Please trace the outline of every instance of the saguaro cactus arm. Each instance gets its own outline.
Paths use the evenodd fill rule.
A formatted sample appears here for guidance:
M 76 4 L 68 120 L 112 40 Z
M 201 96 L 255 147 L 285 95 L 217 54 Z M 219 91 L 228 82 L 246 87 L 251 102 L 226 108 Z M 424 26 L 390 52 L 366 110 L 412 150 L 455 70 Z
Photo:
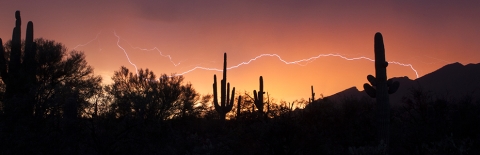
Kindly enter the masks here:
M 240 94 L 238 97 L 237 107 L 236 111 L 237 109 L 236 113 L 237 115 L 237 119 L 239 119 L 241 111 L 241 105 L 242 97 Z
M 387 81 L 388 93 L 391 94 L 395 93 L 398 89 L 400 85 L 401 84 L 397 81 L 393 81 L 392 79 L 390 79 Z
M 213 91 L 214 98 L 213 99 L 214 104 L 215 108 L 216 109 L 220 109 L 220 106 L 218 102 L 218 98 L 217 87 L 217 82 L 216 75 L 214 75 Z
M 370 97 L 375 98 L 376 98 L 376 92 L 375 88 L 370 85 L 367 83 L 366 82 L 363 86 L 365 91 Z
M 374 76 L 373 75 L 369 75 L 368 74 L 367 79 L 370 83 L 372 86 L 376 86 L 376 80 Z
M 27 85 L 32 85 L 36 83 L 36 67 L 37 65 L 35 57 L 36 57 L 36 44 L 37 43 L 33 42 L 34 36 L 33 31 L 34 33 L 33 26 L 33 22 L 29 21 L 27 25 L 26 35 L 25 44 L 25 49 L 23 61 L 23 65 L 25 70 L 27 74 L 26 77 L 30 83 Z
M 227 112 L 232 110 L 234 103 L 234 97 L 235 91 L 235 87 L 232 88 L 232 93 L 228 103 L 225 107 L 225 111 Z

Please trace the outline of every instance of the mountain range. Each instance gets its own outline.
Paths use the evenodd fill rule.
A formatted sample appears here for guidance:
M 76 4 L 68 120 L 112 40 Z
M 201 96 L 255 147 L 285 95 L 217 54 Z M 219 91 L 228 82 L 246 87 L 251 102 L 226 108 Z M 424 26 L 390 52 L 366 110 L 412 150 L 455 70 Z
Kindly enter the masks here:
M 435 71 L 414 80 L 410 79 L 407 77 L 397 77 L 391 78 L 395 81 L 400 81 L 400 87 L 396 93 L 390 95 L 390 102 L 394 107 L 402 104 L 402 98 L 412 98 L 413 90 L 420 90 L 427 93 L 434 99 L 438 98 L 440 99 L 455 100 L 464 99 L 467 95 L 472 97 L 474 99 L 480 100 L 480 63 L 463 65 L 463 64 L 457 62 L 442 67 Z M 356 87 L 352 87 L 327 97 L 330 100 L 340 102 L 347 97 L 359 99 L 366 97 L 370 98 L 363 90 L 359 91 Z M 366 78 L 365 74 L 365 82 L 368 82 Z

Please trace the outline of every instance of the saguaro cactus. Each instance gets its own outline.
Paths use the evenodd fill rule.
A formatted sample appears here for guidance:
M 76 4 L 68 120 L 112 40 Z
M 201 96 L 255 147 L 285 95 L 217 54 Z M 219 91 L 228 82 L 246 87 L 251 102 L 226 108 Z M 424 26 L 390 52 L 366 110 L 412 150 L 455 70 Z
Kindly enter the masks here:
M 220 114 L 220 118 L 221 120 L 225 120 L 226 114 L 227 113 L 232 110 L 234 102 L 235 87 L 233 87 L 232 91 L 231 98 L 229 98 L 230 88 L 230 84 L 226 82 L 227 80 L 227 75 L 226 77 L 227 69 L 226 70 L 227 62 L 227 55 L 228 54 L 224 53 L 223 76 L 223 78 L 221 81 L 221 96 L 220 98 L 221 100 L 219 105 L 218 101 L 217 88 L 217 84 L 216 75 L 214 75 L 213 91 L 214 97 L 214 104 L 216 111 Z
M 27 25 L 27 30 L 25 41 L 25 49 L 22 62 L 21 39 L 21 22 L 20 11 L 16 11 L 15 14 L 16 21 L 12 36 L 10 57 L 8 64 L 4 56 L 5 53 L 3 43 L 0 38 L 0 72 L 2 79 L 6 86 L 4 101 L 5 100 L 4 109 L 7 115 L 14 114 L 21 116 L 33 115 L 33 102 L 34 94 L 30 94 L 36 83 L 36 69 L 37 67 L 35 58 L 36 52 L 36 45 L 33 41 L 33 24 L 30 20 Z
M 16 11 L 15 13 L 16 23 L 15 21 L 15 26 L 13 30 L 12 38 L 11 43 L 11 53 L 9 64 L 9 72 L 10 70 L 14 71 L 14 72 L 19 70 L 20 68 L 21 60 L 21 22 L 20 11 Z
M 255 89 L 253 92 L 254 96 L 254 103 L 258 110 L 260 114 L 263 114 L 263 109 L 264 105 L 263 94 L 265 94 L 265 92 L 263 90 L 263 78 L 261 75 L 259 79 L 260 85 L 260 87 L 258 93 Z
M 33 33 L 33 22 L 29 21 L 27 24 L 26 36 L 25 41 L 25 51 L 23 64 L 26 74 L 27 81 L 31 83 L 27 83 L 28 87 L 36 83 L 36 69 L 37 63 L 35 59 L 36 55 L 36 43 L 32 41 L 34 40 Z
M 377 32 L 374 38 L 375 66 L 376 76 L 368 75 L 367 78 L 370 84 L 366 83 L 364 84 L 364 88 L 367 94 L 372 98 L 376 98 L 377 110 L 376 117 L 377 121 L 378 133 L 378 139 L 388 145 L 389 141 L 390 116 L 390 112 L 389 95 L 395 92 L 399 87 L 399 82 L 393 82 L 391 79 L 387 81 L 387 77 L 386 68 L 388 66 L 388 62 L 385 59 L 385 52 L 383 40 L 381 33 Z
M 241 110 L 241 106 L 242 96 L 240 95 L 238 96 L 237 109 L 237 119 L 241 118 L 240 117 Z
M 311 94 L 312 98 L 309 98 L 309 102 L 312 103 L 315 101 L 315 95 L 313 87 L 313 84 L 311 87 Z

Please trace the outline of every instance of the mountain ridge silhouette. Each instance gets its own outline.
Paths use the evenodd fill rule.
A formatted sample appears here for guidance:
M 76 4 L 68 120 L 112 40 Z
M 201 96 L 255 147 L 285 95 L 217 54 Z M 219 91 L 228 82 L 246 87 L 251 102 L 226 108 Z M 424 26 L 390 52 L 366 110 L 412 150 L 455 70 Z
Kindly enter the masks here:
M 395 93 L 390 95 L 390 100 L 393 106 L 401 105 L 402 101 L 402 98 L 409 98 L 413 89 L 419 89 L 432 95 L 433 99 L 439 98 L 448 99 L 462 99 L 468 95 L 474 99 L 480 99 L 480 63 L 475 64 L 471 63 L 464 65 L 458 62 L 448 64 L 434 71 L 414 80 L 410 79 L 406 76 L 402 77 L 393 77 L 392 80 L 400 82 L 400 89 Z M 344 100 L 347 97 L 359 99 L 364 98 L 371 98 L 363 91 L 365 90 L 360 91 L 354 86 L 326 97 L 330 100 L 340 102 Z M 368 82 L 365 74 L 365 83 Z

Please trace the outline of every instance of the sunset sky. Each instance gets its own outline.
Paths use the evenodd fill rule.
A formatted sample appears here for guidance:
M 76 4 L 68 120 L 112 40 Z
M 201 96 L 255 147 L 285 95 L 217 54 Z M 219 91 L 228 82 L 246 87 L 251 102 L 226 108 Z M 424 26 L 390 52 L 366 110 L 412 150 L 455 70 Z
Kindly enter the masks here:
M 365 57 L 374 59 L 373 40 L 375 32 L 381 32 L 384 38 L 387 60 L 412 65 L 420 77 L 450 63 L 457 62 L 464 64 L 480 62 L 480 1 L 460 1 L 440 0 L 432 3 L 409 0 L 405 1 L 288 1 L 282 0 L 262 1 L 205 1 L 201 0 L 189 1 L 101 1 L 91 0 L 79 1 L 51 0 L 33 1 L 21 0 L 0 3 L 0 37 L 5 41 L 10 40 L 15 22 L 14 14 L 17 9 L 21 11 L 23 40 L 27 21 L 33 21 L 35 38 L 41 37 L 63 43 L 70 50 L 85 51 L 87 62 L 95 68 L 95 74 L 103 76 L 106 84 L 111 83 L 110 76 L 123 65 L 135 71 L 134 63 L 138 68 L 150 68 L 157 74 L 185 73 L 185 80 L 191 82 L 196 90 L 203 94 L 212 94 L 213 74 L 221 75 L 221 72 L 198 69 L 187 72 L 196 67 L 221 69 L 224 51 L 228 54 L 228 68 L 248 61 L 262 54 L 277 54 L 284 61 L 291 62 L 329 54 L 337 54 L 349 58 Z M 227 76 L 229 82 L 240 92 L 246 91 L 251 92 L 259 87 L 258 76 L 263 76 L 265 89 L 274 99 L 290 101 L 297 99 L 310 97 L 310 86 L 313 85 L 318 98 L 322 94 L 327 96 L 353 86 L 361 90 L 368 74 L 374 74 L 374 62 L 364 59 L 350 61 L 334 56 L 321 57 L 298 63 L 286 64 L 277 57 L 263 56 L 245 65 L 230 69 Z M 411 67 L 391 64 L 387 69 L 388 77 L 407 76 L 412 79 L 416 79 L 416 73 Z M 124 53 L 128 54 L 131 64 Z

